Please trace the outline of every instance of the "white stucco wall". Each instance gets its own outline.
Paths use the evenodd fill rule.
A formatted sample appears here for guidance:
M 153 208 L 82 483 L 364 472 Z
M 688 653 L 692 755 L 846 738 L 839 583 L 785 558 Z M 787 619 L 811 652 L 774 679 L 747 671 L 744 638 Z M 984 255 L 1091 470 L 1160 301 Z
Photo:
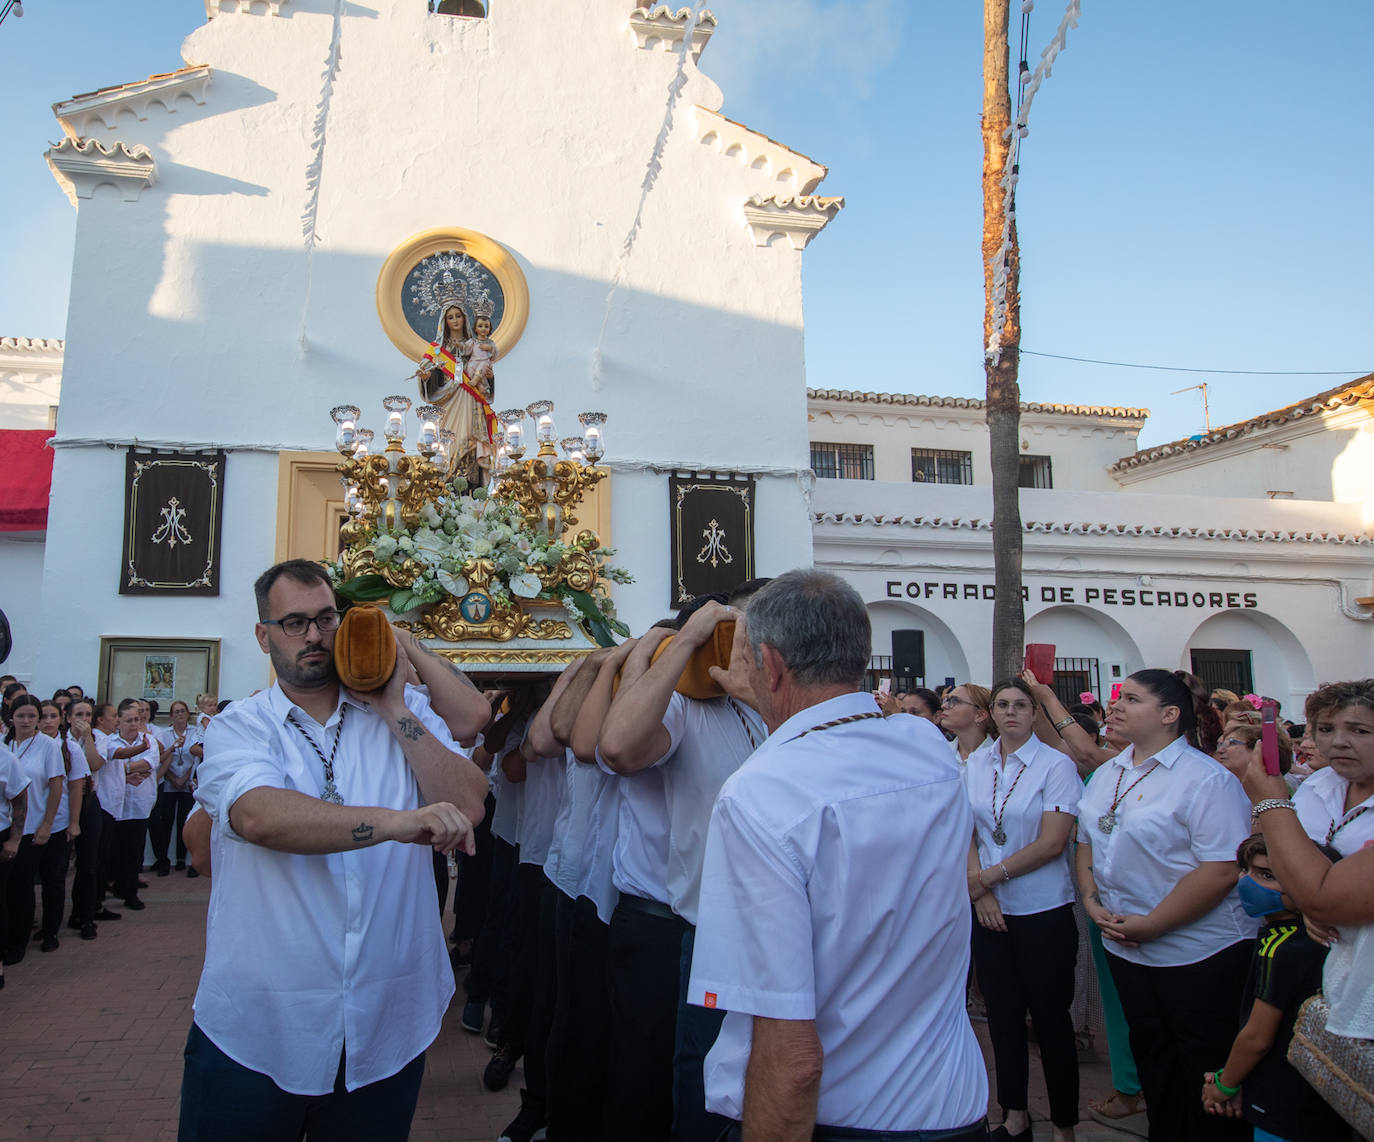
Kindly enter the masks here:
M 39 604 L 41 595 L 44 559 L 44 545 L 41 533 L 0 533 L 0 610 L 4 611 L 10 625 L 13 642 L 11 653 L 0 669 L 0 673 L 11 673 L 25 683 L 46 684 L 47 676 L 38 673 L 39 658 L 49 630 L 42 619 Z M 70 684 L 56 681 L 43 696 L 47 697 L 56 686 Z M 86 676 L 73 676 L 72 680 L 86 685 Z M 93 668 L 88 676 L 93 680 L 95 672 Z
M 2 337 L 0 341 L 0 429 L 47 429 L 51 427 L 52 412 L 59 404 L 63 358 L 63 343 L 59 340 L 18 337 Z
M 63 438 L 281 448 L 329 448 L 328 407 L 347 400 L 364 408 L 364 423 L 380 429 L 380 398 L 393 391 L 415 396 L 410 363 L 385 338 L 374 308 L 376 279 L 387 253 L 415 233 L 441 225 L 481 231 L 511 250 L 530 284 L 531 314 L 521 342 L 497 366 L 496 409 L 552 397 L 563 433 L 583 409 L 606 410 L 607 461 L 618 467 L 612 529 L 619 559 L 640 581 L 617 591 L 623 617 L 638 629 L 660 615 L 668 601 L 666 469 L 784 469 L 759 476 L 757 563 L 761 573 L 810 562 L 810 534 L 798 470 L 807 467 L 800 253 L 784 242 L 758 248 L 741 212 L 748 194 L 776 192 L 775 172 L 746 166 L 696 142 L 693 103 L 719 107 L 720 91 L 694 67 L 630 260 L 620 262 L 677 57 L 636 48 L 624 0 L 589 0 L 552 11 L 505 3 L 482 21 L 431 16 L 413 0 L 344 6 L 340 69 L 330 105 L 313 264 L 304 255 L 301 234 L 312 133 L 331 30 L 328 0 L 293 0 L 281 15 L 223 13 L 187 37 L 182 56 L 214 71 L 203 107 L 186 97 L 90 131 L 102 143 L 146 144 L 158 162 L 157 181 L 132 203 L 108 186 L 79 203 L 64 382 Z M 46 598 L 57 599 L 73 579 L 72 556 L 89 565 L 90 612 L 53 642 L 49 661 L 83 660 L 99 631 L 155 634 L 190 625 L 232 639 L 252 621 L 245 598 L 252 576 L 272 559 L 277 461 L 272 453 L 230 453 L 221 601 L 115 597 L 122 455 L 74 444 L 58 453 Z M 259 676 L 258 649 L 225 645 L 223 692 L 237 693 Z M 91 493 L 109 497 L 110 518 L 78 543 L 65 532 Z M 592 364 L 612 279 L 621 280 L 606 320 L 603 384 L 593 387 Z

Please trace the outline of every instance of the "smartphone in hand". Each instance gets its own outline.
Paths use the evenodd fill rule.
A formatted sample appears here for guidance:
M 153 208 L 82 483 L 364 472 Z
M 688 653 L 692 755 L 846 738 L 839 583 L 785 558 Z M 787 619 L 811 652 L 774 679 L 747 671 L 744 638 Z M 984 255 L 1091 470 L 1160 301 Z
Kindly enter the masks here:
M 1261 705 L 1261 745 L 1263 762 L 1266 773 L 1275 776 L 1280 775 L 1276 714 L 1277 703 L 1272 699 L 1264 699 Z

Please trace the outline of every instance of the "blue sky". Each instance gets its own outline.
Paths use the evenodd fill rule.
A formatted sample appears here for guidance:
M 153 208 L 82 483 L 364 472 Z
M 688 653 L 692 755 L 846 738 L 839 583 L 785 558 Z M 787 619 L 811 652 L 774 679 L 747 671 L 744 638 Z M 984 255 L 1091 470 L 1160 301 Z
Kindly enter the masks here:
M 1214 426 L 1258 414 L 1374 370 L 1370 338 L 1374 148 L 1369 145 L 1368 48 L 1374 41 L 1374 6 L 1363 0 L 1280 5 L 1276 0 L 1157 0 L 1150 4 L 1084 0 L 1082 18 L 1035 102 L 1023 158 L 1018 209 L 1023 255 L 1023 348 L 1118 362 L 1220 369 L 1308 372 L 1350 370 L 1337 375 L 1233 376 L 1135 370 L 1025 356 L 1020 367 L 1023 400 L 1149 407 L 1144 445 L 1201 429 L 1201 394 L 1171 392 L 1207 380 Z M 808 383 L 815 387 L 981 396 L 980 139 L 981 5 L 975 0 L 717 0 L 719 27 L 700 64 L 725 92 L 724 113 L 828 165 L 822 192 L 846 197 L 846 209 L 805 253 Z M 204 20 L 204 0 L 27 0 L 24 17 L 0 25 L 0 117 L 6 154 L 0 197 L 8 253 L 0 267 L 0 334 L 60 338 L 64 330 L 74 213 L 46 169 L 41 153 L 60 134 L 49 105 L 74 94 L 181 66 L 180 42 Z M 1062 0 L 1036 0 L 1029 35 L 1032 67 L 1063 13 Z

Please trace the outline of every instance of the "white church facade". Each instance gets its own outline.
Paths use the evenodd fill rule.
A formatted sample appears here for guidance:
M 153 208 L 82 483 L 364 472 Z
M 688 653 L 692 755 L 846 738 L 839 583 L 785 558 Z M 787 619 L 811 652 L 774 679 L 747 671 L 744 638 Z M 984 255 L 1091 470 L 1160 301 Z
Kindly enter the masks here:
M 448 14 L 481 6 L 381 0 L 365 9 L 328 0 L 207 0 L 207 20 L 182 45 L 184 67 L 55 105 L 63 137 L 46 158 L 78 214 L 66 344 L 5 339 L 0 370 L 31 374 L 23 399 L 0 404 L 0 430 L 55 429 L 47 527 L 0 532 L 0 603 L 14 627 L 16 651 L 4 668 L 42 685 L 106 683 L 109 644 L 214 646 L 213 688 L 228 698 L 264 685 L 267 666 L 253 639 L 252 578 L 278 557 L 335 555 L 343 493 L 333 472 L 331 405 L 355 404 L 380 435 L 383 396 L 415 393 L 404 258 L 455 247 L 485 252 L 511 290 L 497 331 L 496 409 L 552 398 L 560 427 L 588 409 L 605 412 L 607 484 L 592 510 L 601 534 L 638 581 L 615 589 L 620 617 L 637 632 L 671 609 L 669 477 L 692 473 L 752 480 L 752 570 L 761 576 L 814 562 L 854 582 L 871 608 L 876 672 L 889 671 L 893 631 L 920 630 L 925 653 L 917 681 L 989 680 L 992 561 L 985 430 L 978 401 L 806 389 L 801 291 L 804 250 L 844 205 L 818 193 L 826 167 L 721 113 L 723 94 L 696 63 L 716 27 L 714 18 L 611 0 L 560 5 L 556 21 L 529 4 L 497 4 L 489 17 Z M 1064 668 L 1099 693 L 1142 664 L 1235 669 L 1289 706 L 1323 679 L 1373 674 L 1374 402 L 1369 381 L 1212 441 L 1139 451 L 1143 409 L 1027 405 L 1022 416 L 1027 640 L 1054 643 Z M 180 597 L 121 593 L 128 450 L 223 455 L 217 592 Z

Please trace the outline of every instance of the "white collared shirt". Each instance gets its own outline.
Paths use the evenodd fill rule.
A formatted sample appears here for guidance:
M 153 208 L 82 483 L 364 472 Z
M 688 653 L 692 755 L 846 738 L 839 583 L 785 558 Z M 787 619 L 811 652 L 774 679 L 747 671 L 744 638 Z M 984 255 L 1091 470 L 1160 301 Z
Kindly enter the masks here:
M 190 752 L 193 746 L 203 743 L 203 732 L 193 723 L 188 723 L 182 745 L 178 747 L 176 743 L 177 735 L 175 729 L 169 729 L 171 754 L 167 771 L 159 785 L 162 790 L 171 792 L 189 791 L 189 785 L 178 791 L 170 780 L 173 776 L 182 777 L 195 769 L 196 757 Z
M 51 829 L 54 833 L 69 827 L 70 821 L 70 787 L 74 783 L 92 775 L 80 742 L 68 737 L 67 744 L 70 760 L 70 770 L 66 771 L 66 761 L 63 762 L 65 777 L 62 788 L 59 807 Z M 59 760 L 62 756 L 62 741 L 59 737 L 52 739 L 58 747 Z
M 30 780 L 24 836 L 33 836 L 46 813 L 49 799 L 49 783 L 53 777 L 65 777 L 65 769 L 57 741 L 40 732 L 23 742 L 13 741 L 10 746 L 21 768 Z M 55 817 L 51 832 L 58 831 Z
M 602 921 L 608 923 L 619 898 L 614 886 L 612 854 L 615 842 L 619 803 L 615 780 L 595 765 L 578 762 L 572 752 L 567 750 L 565 766 L 565 794 L 555 826 L 554 838 L 545 867 L 546 874 L 559 890 L 574 900 L 584 895 L 593 902 Z
M 667 888 L 670 825 L 662 772 L 655 766 L 627 775 L 615 775 L 597 752 L 597 766 L 613 777 L 618 797 L 617 833 L 613 853 L 613 883 L 618 892 L 669 904 L 669 893 Z
M 1327 838 L 1332 829 L 1336 830 L 1329 843 L 1344 856 L 1349 856 L 1374 841 L 1374 794 L 1346 812 L 1345 803 L 1349 788 L 1349 781 L 1328 766 L 1311 775 L 1298 789 L 1292 798 L 1301 824 L 1309 836 L 1318 843 L 1327 843 Z
M 1204 862 L 1234 861 L 1238 845 L 1251 835 L 1250 802 L 1237 778 L 1181 737 L 1136 767 L 1132 745 L 1098 768 L 1079 802 L 1078 841 L 1092 845 L 1093 872 L 1102 904 L 1111 913 L 1147 916 L 1176 886 L 1183 877 Z M 1157 967 L 1180 966 L 1199 962 L 1256 933 L 1257 923 L 1245 914 L 1235 890 L 1204 916 L 1131 949 L 1104 939 L 1106 950 L 1131 962 Z M 1115 823 L 1110 833 L 1104 832 L 1100 823 L 1119 794 Z M 1144 776 L 1155 759 L 1161 764 Z
M 965 872 L 973 818 L 951 754 L 933 723 L 904 716 L 867 719 L 798 736 L 833 719 L 875 710 L 870 694 L 845 694 L 806 709 L 784 723 L 723 786 L 710 823 L 688 1000 L 729 1011 L 704 1065 L 708 1109 L 740 1119 L 754 1017 L 814 1021 L 825 1056 L 816 1121 L 828 1125 L 881 1130 L 951 1129 L 973 1124 L 987 1112 L 986 1068 L 964 1007 L 971 924 Z
M 563 798 L 565 781 L 565 768 L 563 755 L 526 762 L 526 779 L 522 784 L 524 792 L 519 827 L 519 863 L 543 866 L 548 856 L 553 839 L 554 827 Z
M 103 812 L 118 820 L 122 813 L 126 786 L 122 764 L 111 760 L 113 750 L 125 744 L 117 733 L 107 734 L 92 727 L 93 742 L 98 753 L 105 759 L 105 763 L 94 776 L 95 789 Z
M 1073 760 L 1043 743 L 1034 735 L 1008 758 L 1003 766 L 1000 746 L 973 751 L 967 761 L 966 786 L 973 813 L 981 867 L 991 868 L 1039 838 L 1043 813 L 1054 812 L 1075 816 L 1084 789 Z M 1070 867 L 1070 850 L 1067 844 L 1062 854 L 1039 868 L 1008 881 L 999 881 L 990 886 L 1004 914 L 1021 916 L 1039 913 L 1074 902 L 1075 896 Z M 1001 845 L 995 841 L 996 824 L 999 818 L 1006 839 Z M 984 879 L 997 881 L 997 872 Z
M 706 840 L 712 810 L 722 785 L 768 737 L 766 726 L 755 710 L 726 696 L 706 701 L 690 699 L 675 692 L 671 697 L 662 723 L 672 741 L 668 751 L 656 764 L 662 776 L 669 831 L 666 887 L 671 908 L 689 923 L 696 925 Z
M 501 766 L 503 759 L 513 750 L 519 748 L 520 733 L 513 729 L 504 747 L 495 753 L 488 774 L 489 784 L 496 802 L 491 821 L 492 835 L 513 846 L 519 844 L 519 829 L 523 799 L 523 785 L 510 782 Z
M 9 746 L 0 743 L 0 833 L 12 826 L 12 812 L 11 801 L 31 786 L 31 779 Z
M 139 743 L 145 738 L 141 730 L 133 743 L 125 741 L 118 732 L 108 737 L 104 754 L 107 762 L 100 772 L 113 771 L 112 776 L 117 775 L 122 788 L 121 798 L 116 809 L 106 809 L 118 820 L 143 820 L 149 816 L 156 802 L 158 783 L 156 774 L 161 762 L 161 749 L 154 735 L 147 734 L 148 746 L 139 753 L 122 759 L 113 759 L 114 752 Z M 136 786 L 127 782 L 128 771 L 141 760 L 151 766 L 151 773 Z
M 432 855 L 427 846 L 393 843 L 328 855 L 290 855 L 243 841 L 232 829 L 229 810 L 246 791 L 262 787 L 288 789 L 319 798 L 325 789 L 321 758 L 286 718 L 289 711 L 328 757 L 347 709 L 332 770 L 345 804 L 408 810 L 424 803 L 416 778 L 382 717 L 344 697 L 323 728 L 274 686 L 233 704 L 213 720 L 205 741 L 196 797 L 213 822 L 213 866 L 204 969 L 194 1003 L 196 1024 L 225 1053 L 293 1094 L 318 1095 L 332 1091 L 342 1050 L 347 1043 L 345 1083 L 349 1091 L 396 1074 L 434 1041 L 455 986 L 434 897 Z M 452 736 L 418 689 L 407 685 L 405 703 L 440 743 L 457 754 Z

